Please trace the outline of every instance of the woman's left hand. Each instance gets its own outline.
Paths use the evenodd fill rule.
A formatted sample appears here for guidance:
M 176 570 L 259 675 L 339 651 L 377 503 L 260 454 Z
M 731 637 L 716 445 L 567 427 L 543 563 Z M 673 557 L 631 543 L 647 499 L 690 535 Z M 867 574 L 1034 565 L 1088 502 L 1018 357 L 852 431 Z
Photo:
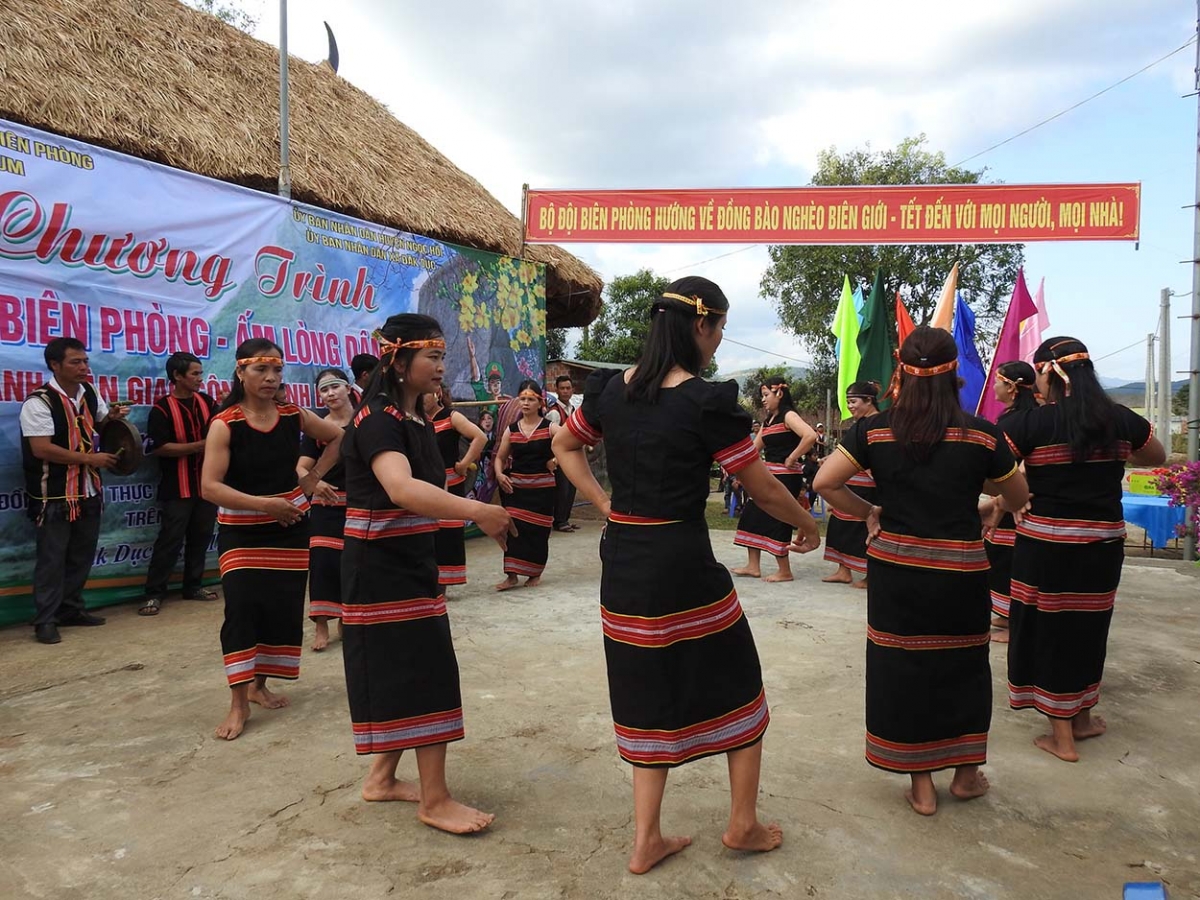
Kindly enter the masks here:
M 454 464 L 453 469 L 458 476 L 465 477 L 468 473 L 471 466 L 464 461 L 460 460 Z
M 882 511 L 882 507 L 878 506 L 872 506 L 870 512 L 865 520 L 868 532 L 866 542 L 869 546 L 870 542 L 881 532 L 880 518 Z
M 556 459 L 551 458 L 551 459 L 547 461 L 546 466 L 548 472 L 555 473 L 557 469 L 558 465 Z

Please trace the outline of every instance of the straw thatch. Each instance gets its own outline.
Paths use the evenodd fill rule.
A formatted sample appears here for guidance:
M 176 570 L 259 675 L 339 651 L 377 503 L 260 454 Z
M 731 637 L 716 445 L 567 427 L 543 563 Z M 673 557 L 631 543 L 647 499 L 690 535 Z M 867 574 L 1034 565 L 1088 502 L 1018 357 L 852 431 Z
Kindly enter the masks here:
M 5 0 L 0 18 L 0 117 L 217 179 L 274 192 L 278 175 L 278 50 L 175 0 Z M 290 126 L 293 197 L 304 202 L 436 239 L 515 256 L 521 251 L 520 222 L 475 180 L 464 173 L 374 99 L 321 65 L 290 59 Z M 587 324 L 599 313 L 601 280 L 588 266 L 559 247 L 530 245 L 525 256 L 547 265 L 548 325 L 555 327 Z

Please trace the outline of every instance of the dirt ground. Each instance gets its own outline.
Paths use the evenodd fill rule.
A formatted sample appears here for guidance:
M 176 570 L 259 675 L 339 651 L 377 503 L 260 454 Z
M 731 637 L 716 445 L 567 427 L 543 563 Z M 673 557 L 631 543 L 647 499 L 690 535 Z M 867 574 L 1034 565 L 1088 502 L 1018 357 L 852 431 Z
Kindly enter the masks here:
M 1003 647 L 992 645 L 996 700 L 987 771 L 993 791 L 972 804 L 953 801 L 939 775 L 940 811 L 929 820 L 912 814 L 901 796 L 907 780 L 874 770 L 863 761 L 864 592 L 819 583 L 830 567 L 815 557 L 794 558 L 797 581 L 786 586 L 739 580 L 738 589 L 758 642 L 773 719 L 766 738 L 760 809 L 786 829 L 783 848 L 765 856 L 736 855 L 720 845 L 728 799 L 725 765 L 719 757 L 689 764 L 670 775 L 663 827 L 694 836 L 695 844 L 644 877 L 625 871 L 632 836 L 629 771 L 616 754 L 608 708 L 598 616 L 597 522 L 574 534 L 553 536 L 550 568 L 540 589 L 495 595 L 500 553 L 482 540 L 469 542 L 470 585 L 453 593 L 450 613 L 462 675 L 468 739 L 450 746 L 450 782 L 459 798 L 498 814 L 485 834 L 460 839 L 423 827 L 408 804 L 366 804 L 358 796 L 365 763 L 353 753 L 338 643 L 322 654 L 304 652 L 301 680 L 285 687 L 293 706 L 281 711 L 256 710 L 244 736 L 229 744 L 211 736 L 227 707 L 218 641 L 222 604 L 171 600 L 156 619 L 137 618 L 134 605 L 110 608 L 105 628 L 67 629 L 58 646 L 37 645 L 26 626 L 0 631 L 0 835 L 0 898 L 321 898 L 671 898 L 1083 898 L 1119 898 L 1125 881 L 1167 881 L 1173 898 L 1200 898 L 1200 585 L 1194 567 L 1139 559 L 1125 566 L 1100 710 L 1111 724 L 1108 735 L 1081 745 L 1082 762 L 1064 764 L 1031 745 L 1044 720 L 1006 709 Z M 713 533 L 717 555 L 730 566 L 745 559 L 727 533 Z M 412 778 L 416 764 L 407 754 L 400 771 Z

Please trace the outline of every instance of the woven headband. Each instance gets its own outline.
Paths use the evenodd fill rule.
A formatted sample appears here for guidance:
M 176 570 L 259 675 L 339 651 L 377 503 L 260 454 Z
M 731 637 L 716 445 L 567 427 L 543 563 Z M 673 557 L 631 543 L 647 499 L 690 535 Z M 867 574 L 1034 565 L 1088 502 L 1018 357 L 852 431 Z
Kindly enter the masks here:
M 1032 390 L 1034 386 L 1023 382 L 1020 379 L 1014 380 L 1007 377 L 998 371 L 995 373 L 997 379 L 1015 388 L 1021 389 L 1022 388 Z
M 958 360 L 956 359 L 945 363 L 928 367 L 913 366 L 902 362 L 899 367 L 906 373 L 918 377 L 931 377 L 955 370 L 958 366 Z
M 378 341 L 382 353 L 394 353 L 401 349 L 446 349 L 446 344 L 444 338 L 435 338 L 397 342 L 389 340 L 379 331 L 375 331 L 372 336 Z
M 519 392 L 518 397 L 529 397 L 540 401 L 544 398 L 541 395 L 529 389 L 524 390 Z
M 258 364 L 283 365 L 283 359 L 278 356 L 256 356 L 252 357 L 242 358 L 236 360 L 238 367 Z
M 714 311 L 705 305 L 699 296 L 695 296 L 689 297 L 675 293 L 668 292 L 664 292 L 661 296 L 665 298 L 679 301 L 694 307 L 697 315 L 701 316 L 705 316 Z
M 319 381 L 317 386 L 319 391 L 320 390 L 328 386 L 334 386 L 338 385 L 349 386 L 349 382 L 342 378 L 333 375 L 329 375 Z
M 1061 357 L 1041 362 L 1035 364 L 1037 371 L 1042 374 L 1051 369 L 1063 380 L 1065 395 L 1071 396 L 1071 383 L 1069 377 L 1062 366 L 1067 363 L 1091 359 L 1089 353 L 1085 351 L 1065 355 Z M 1052 352 L 1055 347 L 1050 347 Z

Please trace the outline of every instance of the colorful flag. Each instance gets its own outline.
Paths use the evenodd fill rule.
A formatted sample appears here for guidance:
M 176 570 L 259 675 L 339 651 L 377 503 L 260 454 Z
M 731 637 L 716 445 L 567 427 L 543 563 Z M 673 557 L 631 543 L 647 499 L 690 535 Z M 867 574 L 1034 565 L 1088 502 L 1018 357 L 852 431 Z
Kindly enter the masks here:
M 1037 308 L 1027 289 L 1023 273 L 1023 269 L 1019 269 L 1013 292 L 985 383 L 985 390 L 982 391 L 977 414 L 994 422 L 1003 410 L 1003 405 L 995 399 L 993 392 L 990 388 L 999 365 L 1019 358 L 1020 350 L 1020 323 L 1037 314 Z
M 861 286 L 856 286 L 853 291 L 853 302 L 857 315 L 860 328 L 862 323 L 862 312 L 864 301 Z M 835 340 L 834 354 L 836 358 L 840 358 L 840 340 Z
M 906 338 L 916 327 L 901 298 L 899 289 L 896 294 L 896 299 L 895 303 L 898 338 L 898 346 L 902 346 Z
M 960 403 L 963 409 L 970 414 L 974 414 L 986 381 L 986 374 L 975 343 L 975 314 L 958 293 L 956 297 L 953 335 L 958 351 L 959 365 L 957 371 L 963 382 L 960 392 Z
M 953 324 L 955 312 L 955 299 L 957 287 L 958 265 L 956 261 L 945 281 L 940 297 L 933 316 L 929 324 L 933 327 L 937 327 L 949 332 L 953 332 Z
M 845 395 L 846 390 L 855 380 L 858 371 L 860 356 L 858 347 L 859 327 L 859 317 L 854 305 L 853 295 L 848 276 L 844 276 L 844 284 L 831 329 L 837 340 L 838 384 L 837 399 L 843 420 L 851 417 Z
M 863 309 L 863 322 L 858 338 L 858 349 L 861 358 L 857 370 L 857 381 L 867 380 L 877 382 L 881 387 L 881 393 L 888 388 L 895 366 L 893 331 L 893 322 L 885 295 L 882 271 L 877 269 L 874 283 Z M 878 406 L 883 409 L 890 405 L 890 400 L 881 399 Z
M 1044 278 L 1042 278 L 1034 298 L 1034 303 L 1037 309 L 1036 315 L 1021 322 L 1020 329 L 1019 358 L 1027 362 L 1032 362 L 1033 356 L 1049 328 L 1050 322 L 1046 311 L 1044 293 Z

